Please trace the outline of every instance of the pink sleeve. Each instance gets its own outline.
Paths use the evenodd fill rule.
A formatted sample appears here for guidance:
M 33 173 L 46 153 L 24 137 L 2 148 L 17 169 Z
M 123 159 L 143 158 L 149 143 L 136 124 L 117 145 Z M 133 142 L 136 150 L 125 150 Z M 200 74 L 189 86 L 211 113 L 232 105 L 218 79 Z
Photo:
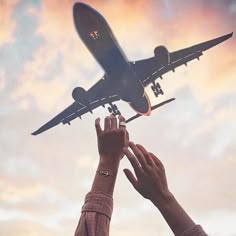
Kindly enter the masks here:
M 75 236 L 108 236 L 109 234 L 109 228 L 113 207 L 113 200 L 111 196 L 102 192 L 91 192 L 86 195 L 85 202 L 82 208 L 82 213 L 75 234 Z
M 200 225 L 195 225 L 195 226 L 186 230 L 182 233 L 178 236 L 207 236 L 207 235 L 204 231 Z

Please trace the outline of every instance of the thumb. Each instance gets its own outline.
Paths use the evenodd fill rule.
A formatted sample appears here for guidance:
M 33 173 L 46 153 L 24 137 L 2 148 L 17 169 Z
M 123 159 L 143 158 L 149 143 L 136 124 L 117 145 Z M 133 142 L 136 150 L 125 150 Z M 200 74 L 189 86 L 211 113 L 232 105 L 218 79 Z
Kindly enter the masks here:
M 127 178 L 136 190 L 137 190 L 138 185 L 138 181 L 137 180 L 133 174 L 129 169 L 124 169 L 123 171 L 125 174 Z

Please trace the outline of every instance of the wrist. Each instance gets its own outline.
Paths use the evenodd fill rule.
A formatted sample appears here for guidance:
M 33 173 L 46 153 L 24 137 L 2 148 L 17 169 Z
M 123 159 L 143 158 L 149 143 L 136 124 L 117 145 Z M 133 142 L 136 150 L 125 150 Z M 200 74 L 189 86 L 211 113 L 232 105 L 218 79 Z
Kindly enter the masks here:
M 116 178 L 118 172 L 119 164 L 120 163 L 118 160 L 118 162 L 114 160 L 114 162 L 112 162 L 112 159 L 103 159 L 101 156 L 100 159 L 96 172 L 94 181 L 92 187 L 91 191 L 100 191 L 108 194 L 112 196 L 113 194 Z
M 99 164 L 113 167 L 119 166 L 120 161 L 122 158 L 123 152 L 121 155 L 109 156 L 100 154 Z
M 154 205 L 160 210 L 168 208 L 169 206 L 173 204 L 174 201 L 176 201 L 173 195 L 170 191 L 166 191 L 168 192 L 162 194 L 162 196 L 159 196 L 154 199 L 151 200 Z
M 105 158 L 105 160 L 101 158 L 100 159 L 97 170 L 99 171 L 103 170 L 101 171 L 108 171 L 110 174 L 115 176 L 117 174 L 120 162 L 120 160 L 118 161 L 113 160 L 113 163 L 111 159 L 111 161 L 107 161 Z

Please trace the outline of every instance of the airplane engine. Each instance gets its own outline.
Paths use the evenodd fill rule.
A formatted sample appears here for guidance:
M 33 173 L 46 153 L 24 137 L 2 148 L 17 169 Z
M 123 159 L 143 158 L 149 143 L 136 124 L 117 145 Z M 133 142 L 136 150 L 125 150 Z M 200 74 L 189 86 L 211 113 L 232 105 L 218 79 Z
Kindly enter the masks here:
M 72 92 L 72 96 L 75 101 L 84 105 L 86 105 L 88 102 L 87 93 L 85 89 L 81 87 L 77 87 L 75 88 L 74 88 Z
M 156 59 L 158 63 L 164 66 L 168 65 L 170 62 L 170 57 L 168 49 L 164 46 L 159 46 L 155 48 L 154 53 Z

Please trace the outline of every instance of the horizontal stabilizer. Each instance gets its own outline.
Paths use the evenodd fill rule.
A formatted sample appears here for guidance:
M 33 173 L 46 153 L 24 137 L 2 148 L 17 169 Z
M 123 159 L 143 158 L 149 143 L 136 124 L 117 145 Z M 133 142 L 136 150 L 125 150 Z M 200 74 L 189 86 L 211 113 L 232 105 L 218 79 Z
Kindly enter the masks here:
M 165 101 L 151 107 L 151 110 L 155 110 L 155 109 L 160 107 L 166 104 L 175 100 L 175 98 L 171 98 L 171 99 Z M 126 120 L 126 123 L 128 123 L 136 119 L 141 116 L 143 115 L 137 114 L 136 115 Z

